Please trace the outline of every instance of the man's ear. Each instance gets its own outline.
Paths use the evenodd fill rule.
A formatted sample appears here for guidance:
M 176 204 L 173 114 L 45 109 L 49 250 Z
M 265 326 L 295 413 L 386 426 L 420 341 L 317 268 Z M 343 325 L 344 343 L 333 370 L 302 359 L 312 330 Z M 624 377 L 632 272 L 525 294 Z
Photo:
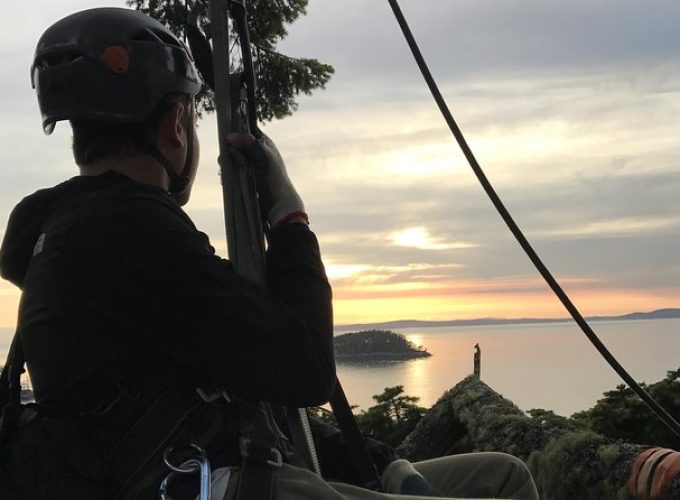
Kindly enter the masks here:
M 182 102 L 175 102 L 169 107 L 163 115 L 159 124 L 158 133 L 158 140 L 172 147 L 183 147 L 187 139 L 186 122 L 185 116 L 188 111 L 187 107 Z

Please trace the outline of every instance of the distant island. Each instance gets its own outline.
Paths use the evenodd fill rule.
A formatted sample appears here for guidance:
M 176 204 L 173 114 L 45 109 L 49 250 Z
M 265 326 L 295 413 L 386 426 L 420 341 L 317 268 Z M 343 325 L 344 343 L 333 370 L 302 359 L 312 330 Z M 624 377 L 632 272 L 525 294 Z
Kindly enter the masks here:
M 381 323 L 365 324 L 336 325 L 336 330 L 340 331 L 355 330 L 367 330 L 371 329 L 388 330 L 395 328 L 416 328 L 439 327 L 476 326 L 501 325 L 546 323 L 553 323 L 572 322 L 572 318 L 517 318 L 513 319 L 495 318 L 478 318 L 480 319 L 434 321 L 408 320 L 401 320 Z M 638 312 L 617 316 L 595 316 L 587 317 L 587 321 L 612 321 L 662 319 L 680 318 L 680 308 L 666 308 L 648 312 Z
M 337 361 L 396 361 L 432 356 L 423 346 L 416 346 L 402 335 L 391 331 L 373 329 L 364 331 L 353 332 L 341 335 L 335 337 L 335 357 Z

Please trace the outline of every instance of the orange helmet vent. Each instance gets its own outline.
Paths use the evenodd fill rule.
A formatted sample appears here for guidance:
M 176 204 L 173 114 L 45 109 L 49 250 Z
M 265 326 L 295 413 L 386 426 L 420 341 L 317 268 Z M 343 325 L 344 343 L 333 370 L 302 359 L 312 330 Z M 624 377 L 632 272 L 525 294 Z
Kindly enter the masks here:
M 127 50 L 120 46 L 110 46 L 104 51 L 103 58 L 104 61 L 108 67 L 112 72 L 121 74 L 128 71 L 130 63 L 130 57 Z

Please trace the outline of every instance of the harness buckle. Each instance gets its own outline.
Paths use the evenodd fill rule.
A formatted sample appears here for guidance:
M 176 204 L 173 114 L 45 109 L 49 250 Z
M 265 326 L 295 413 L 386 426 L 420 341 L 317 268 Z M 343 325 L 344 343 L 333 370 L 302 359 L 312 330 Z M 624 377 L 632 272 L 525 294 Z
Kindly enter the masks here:
M 261 444 L 248 438 L 242 437 L 239 439 L 240 453 L 243 458 L 248 458 L 254 461 L 262 464 L 266 464 L 272 467 L 280 468 L 283 463 L 282 454 L 276 447 L 269 447 Z
M 196 387 L 195 389 L 197 393 L 205 403 L 210 403 L 214 402 L 220 399 L 224 399 L 226 402 L 230 403 L 233 401 L 232 397 L 228 394 L 226 390 L 221 390 L 214 387 Z

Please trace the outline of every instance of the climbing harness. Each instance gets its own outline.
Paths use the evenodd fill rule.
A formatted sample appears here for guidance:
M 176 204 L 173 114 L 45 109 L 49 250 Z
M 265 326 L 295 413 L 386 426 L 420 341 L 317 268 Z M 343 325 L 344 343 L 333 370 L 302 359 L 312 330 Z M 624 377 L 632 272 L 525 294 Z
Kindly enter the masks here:
M 667 427 L 680 437 L 680 423 L 653 399 L 628 373 L 609 351 L 598 337 L 541 260 L 519 228 L 497 194 L 481 168 L 450 111 L 435 82 L 412 34 L 408 24 L 396 0 L 388 0 L 399 25 L 414 57 L 439 109 L 473 171 L 498 212 L 524 251 L 552 290 L 593 345 L 615 371 L 648 406 Z

